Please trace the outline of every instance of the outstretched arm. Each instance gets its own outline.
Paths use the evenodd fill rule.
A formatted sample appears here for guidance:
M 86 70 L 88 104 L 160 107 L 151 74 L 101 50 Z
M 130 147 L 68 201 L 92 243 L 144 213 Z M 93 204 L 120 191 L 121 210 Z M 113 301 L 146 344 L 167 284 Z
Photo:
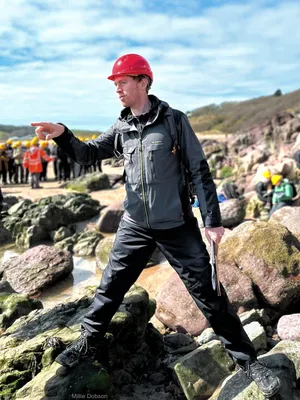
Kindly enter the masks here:
M 68 155 L 71 158 L 78 163 L 84 165 L 92 164 L 99 160 L 109 158 L 113 156 L 114 146 L 115 124 L 106 132 L 100 135 L 94 140 L 90 140 L 86 142 L 82 142 L 77 138 L 74 135 L 67 127 L 62 124 L 57 124 L 46 122 L 36 122 L 31 124 L 32 126 L 36 126 L 36 133 L 39 138 L 43 140 L 48 140 L 53 139 Z

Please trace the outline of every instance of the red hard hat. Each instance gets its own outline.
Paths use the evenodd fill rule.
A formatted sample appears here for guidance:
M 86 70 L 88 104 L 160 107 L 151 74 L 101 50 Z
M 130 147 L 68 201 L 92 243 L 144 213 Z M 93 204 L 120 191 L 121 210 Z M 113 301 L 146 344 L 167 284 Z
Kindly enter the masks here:
M 114 81 L 115 78 L 119 76 L 126 75 L 138 76 L 139 75 L 146 75 L 150 77 L 151 81 L 153 81 L 153 74 L 149 64 L 145 58 L 139 55 L 135 54 L 127 54 L 118 58 L 114 64 L 112 70 L 112 74 L 107 78 Z

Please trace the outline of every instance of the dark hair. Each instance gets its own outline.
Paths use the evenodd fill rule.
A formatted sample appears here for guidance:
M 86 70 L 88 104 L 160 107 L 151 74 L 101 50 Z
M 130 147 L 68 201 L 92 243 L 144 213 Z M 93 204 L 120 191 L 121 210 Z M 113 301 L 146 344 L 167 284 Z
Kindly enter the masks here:
M 147 75 L 143 74 L 141 74 L 135 77 L 132 77 L 135 79 L 139 81 L 143 80 L 141 79 L 146 79 L 147 81 L 147 86 L 146 88 L 147 94 L 148 92 L 151 88 L 152 82 L 151 78 Z

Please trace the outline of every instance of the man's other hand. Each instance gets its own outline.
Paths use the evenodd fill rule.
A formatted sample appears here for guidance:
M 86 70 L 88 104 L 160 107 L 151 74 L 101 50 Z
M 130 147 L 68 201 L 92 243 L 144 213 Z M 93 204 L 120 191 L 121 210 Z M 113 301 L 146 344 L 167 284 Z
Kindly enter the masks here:
M 31 125 L 32 126 L 36 127 L 35 132 L 38 138 L 42 140 L 50 140 L 63 134 L 65 127 L 59 124 L 48 122 L 32 122 Z
M 221 240 L 223 235 L 224 235 L 225 231 L 224 227 L 214 227 L 216 228 L 205 227 L 205 234 L 207 239 L 210 245 L 212 239 L 217 245 L 219 244 Z

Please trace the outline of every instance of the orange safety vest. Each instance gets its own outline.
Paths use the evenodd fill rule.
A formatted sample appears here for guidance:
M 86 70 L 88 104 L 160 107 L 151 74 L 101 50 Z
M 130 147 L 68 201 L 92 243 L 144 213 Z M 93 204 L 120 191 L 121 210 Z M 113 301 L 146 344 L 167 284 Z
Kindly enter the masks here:
M 52 161 L 53 159 L 54 158 L 48 156 L 45 152 L 45 151 L 40 148 L 34 146 L 25 152 L 23 163 L 23 168 L 28 168 L 30 173 L 38 173 L 42 172 L 43 169 L 41 160 L 43 159 L 47 161 Z

